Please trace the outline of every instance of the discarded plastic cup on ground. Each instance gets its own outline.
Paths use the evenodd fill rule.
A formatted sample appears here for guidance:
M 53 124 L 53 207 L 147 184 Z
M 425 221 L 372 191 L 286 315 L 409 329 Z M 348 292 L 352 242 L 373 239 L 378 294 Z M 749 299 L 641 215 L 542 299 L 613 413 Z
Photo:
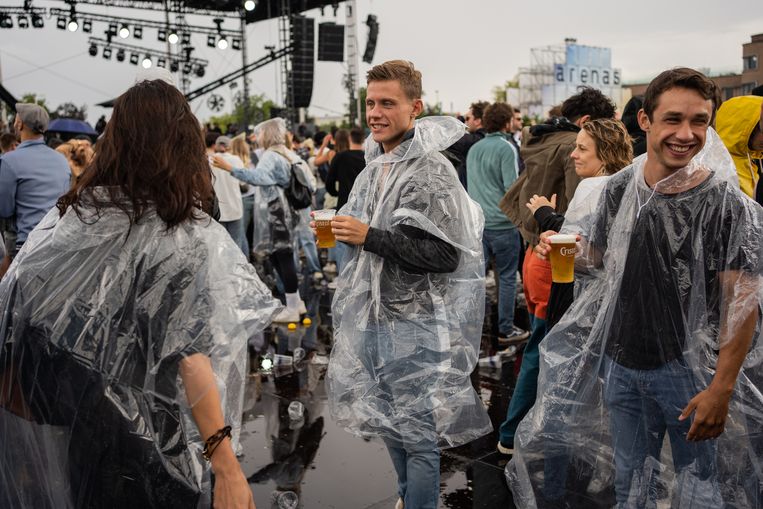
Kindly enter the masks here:
M 304 349 L 300 347 L 298 347 L 294 349 L 293 354 L 293 361 L 295 364 L 300 362 L 301 361 L 305 358 L 306 354 Z
M 298 507 L 299 497 L 295 492 L 291 491 L 287 491 L 283 492 L 274 492 L 275 503 L 275 507 L 279 509 L 295 509 Z
M 336 213 L 336 211 L 332 209 L 325 209 L 323 210 L 318 210 L 313 212 L 313 218 L 315 223 L 317 236 L 317 247 L 322 248 L 331 248 L 336 246 L 336 241 L 333 233 L 331 229 L 331 223 Z
M 273 362 L 274 366 L 292 365 L 293 363 L 293 358 L 290 356 L 278 354 L 273 355 Z
M 294 421 L 298 420 L 302 418 L 304 413 L 304 405 L 299 401 L 292 401 L 289 405 L 288 410 L 289 418 Z

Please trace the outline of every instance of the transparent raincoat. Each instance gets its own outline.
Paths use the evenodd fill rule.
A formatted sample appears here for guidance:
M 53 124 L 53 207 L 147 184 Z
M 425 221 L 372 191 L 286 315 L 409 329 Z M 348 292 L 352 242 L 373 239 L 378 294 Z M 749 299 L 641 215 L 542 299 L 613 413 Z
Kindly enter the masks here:
M 99 507 L 209 507 L 209 468 L 201 453 L 203 444 L 190 411 L 198 399 L 189 400 L 181 376 L 181 359 L 196 354 L 209 356 L 226 423 L 234 427 L 234 449 L 237 442 L 246 376 L 247 339 L 265 327 L 280 307 L 225 231 L 211 219 L 185 222 L 169 232 L 153 211 L 131 227 L 126 214 L 114 208 L 101 210 L 99 216 L 85 205 L 81 221 L 71 209 L 60 219 L 54 208 L 33 231 L 0 286 L 0 507 L 29 509 Z M 198 384 L 199 395 L 215 386 Z
M 518 507 L 580 507 L 763 508 L 763 341 L 760 324 L 763 259 L 763 211 L 739 191 L 733 162 L 715 132 L 709 128 L 706 144 L 688 166 L 649 188 L 644 181 L 645 155 L 609 179 L 593 214 L 585 207 L 567 212 L 563 231 L 581 234 L 580 252 L 576 264 L 576 300 L 540 345 L 540 370 L 536 403 L 517 430 L 514 455 L 505 472 Z M 690 443 L 685 438 L 696 414 L 681 422 L 678 418 L 691 399 L 708 387 L 716 373 L 720 348 L 740 348 L 747 353 L 731 397 L 725 431 L 716 439 Z
M 452 273 L 413 273 L 374 254 L 351 245 L 332 305 L 335 335 L 328 376 L 331 411 L 338 423 L 357 435 L 413 444 L 423 443 L 454 447 L 488 433 L 492 428 L 482 403 L 469 380 L 477 361 L 484 313 L 484 266 L 481 241 L 484 220 L 480 208 L 464 191 L 451 164 L 440 153 L 463 135 L 464 125 L 452 118 L 429 117 L 416 122 L 413 136 L 386 155 L 370 137 L 366 143 L 366 167 L 356 180 L 347 203 L 337 214 L 353 216 L 374 228 L 393 232 L 405 225 L 420 229 L 454 247 L 459 253 L 458 268 Z

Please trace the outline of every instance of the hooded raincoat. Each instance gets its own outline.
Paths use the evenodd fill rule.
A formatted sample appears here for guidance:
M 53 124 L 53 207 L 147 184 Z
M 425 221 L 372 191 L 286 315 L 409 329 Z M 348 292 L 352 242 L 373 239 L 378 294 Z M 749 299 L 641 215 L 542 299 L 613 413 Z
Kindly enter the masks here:
M 165 223 L 151 210 L 136 224 L 130 225 L 127 214 L 115 208 L 95 209 L 83 204 L 80 218 L 70 208 L 62 218 L 54 208 L 31 234 L 0 287 L 0 507 L 23 509 L 70 508 L 187 508 L 209 506 L 209 468 L 201 454 L 203 443 L 191 414 L 195 401 L 188 401 L 179 373 L 180 360 L 192 354 L 209 356 L 221 399 L 225 422 L 234 428 L 234 450 L 237 444 L 246 375 L 247 339 L 263 329 L 280 307 L 223 228 L 209 218 L 184 222 L 168 232 Z
M 743 96 L 732 98 L 724 102 L 718 110 L 716 118 L 716 126 L 719 134 L 734 161 L 742 191 L 750 197 L 755 198 L 755 191 L 759 176 L 759 170 L 754 161 L 758 159 L 758 165 L 763 159 L 763 152 L 750 150 L 749 145 L 750 136 L 761 121 L 761 107 L 763 103 L 763 97 L 753 96 Z
M 482 402 L 469 381 L 477 361 L 484 313 L 484 265 L 481 242 L 484 221 L 480 207 L 467 196 L 452 165 L 440 153 L 462 136 L 464 126 L 453 118 L 429 117 L 416 122 L 413 136 L 389 153 L 382 153 L 381 147 L 370 138 L 366 141 L 366 167 L 357 178 L 347 203 L 338 214 L 353 216 L 377 230 L 400 232 L 411 227 L 438 239 L 458 253 L 457 269 L 446 273 L 407 270 L 401 265 L 355 246 L 350 251 L 332 303 L 335 337 L 328 373 L 331 412 L 340 425 L 358 435 L 406 444 L 460 445 L 488 433 L 492 428 Z
M 645 155 L 608 180 L 595 211 L 574 208 L 568 211 L 563 232 L 582 234 L 581 253 L 576 262 L 576 300 L 541 344 L 538 396 L 532 410 L 520 424 L 515 439 L 515 453 L 505 472 L 518 507 L 655 508 L 763 507 L 763 365 L 763 343 L 759 315 L 763 300 L 763 209 L 739 192 L 734 165 L 716 133 L 709 129 L 706 144 L 690 165 L 650 188 L 644 182 Z M 691 399 L 708 387 L 715 374 L 721 347 L 745 345 L 752 341 L 732 394 L 724 432 L 717 439 L 690 443 L 685 438 L 695 414 L 683 421 L 677 419 Z

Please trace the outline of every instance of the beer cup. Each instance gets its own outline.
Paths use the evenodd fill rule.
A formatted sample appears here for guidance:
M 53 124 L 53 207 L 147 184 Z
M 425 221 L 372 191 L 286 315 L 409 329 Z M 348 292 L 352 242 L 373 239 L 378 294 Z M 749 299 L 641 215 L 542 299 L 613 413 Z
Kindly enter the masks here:
M 569 283 L 574 282 L 574 264 L 576 249 L 576 235 L 556 234 L 547 238 L 547 242 L 550 244 L 551 250 L 549 255 L 552 273 L 552 281 L 556 283 Z
M 336 241 L 331 228 L 331 224 L 336 212 L 334 209 L 324 209 L 324 210 L 313 211 L 313 219 L 315 223 L 317 234 L 317 246 L 320 248 L 332 248 L 336 246 Z

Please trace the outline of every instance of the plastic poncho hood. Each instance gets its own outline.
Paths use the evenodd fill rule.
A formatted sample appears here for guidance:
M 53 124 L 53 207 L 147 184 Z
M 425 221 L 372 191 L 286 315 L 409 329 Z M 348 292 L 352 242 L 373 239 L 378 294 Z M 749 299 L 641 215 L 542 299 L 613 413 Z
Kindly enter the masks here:
M 758 169 L 754 160 L 763 160 L 763 152 L 750 150 L 749 145 L 750 136 L 761 121 L 761 107 L 763 103 L 763 97 L 751 96 L 741 96 L 732 98 L 724 102 L 717 112 L 716 123 L 718 133 L 732 156 L 739 178 L 741 188 L 744 193 L 751 197 L 755 197 L 755 191 L 758 180 Z
M 520 424 L 515 437 L 515 455 L 505 470 L 518 507 L 555 507 L 562 497 L 573 507 L 664 507 L 685 508 L 726 507 L 760 507 L 763 482 L 763 369 L 763 339 L 760 326 L 763 260 L 763 209 L 739 191 L 733 162 L 716 133 L 709 128 L 705 147 L 687 166 L 649 189 L 644 180 L 645 155 L 607 181 L 592 218 L 586 207 L 571 210 L 562 231 L 582 234 L 581 253 L 576 262 L 576 288 L 582 289 L 564 316 L 541 343 L 538 391 L 534 407 Z M 715 440 L 688 442 L 685 437 L 696 414 L 683 422 L 677 419 L 692 398 L 708 387 L 715 374 L 720 348 L 744 346 L 752 340 L 732 394 L 724 432 Z
M 377 255 L 355 247 L 350 250 L 332 303 L 335 335 L 328 376 L 332 414 L 341 425 L 357 435 L 410 444 L 453 446 L 463 444 L 489 432 L 491 427 L 487 414 L 468 378 L 477 363 L 484 311 L 484 266 L 481 241 L 484 219 L 479 206 L 466 195 L 451 164 L 440 153 L 463 135 L 464 125 L 453 118 L 429 117 L 415 122 L 414 134 L 387 154 L 370 138 L 366 143 L 367 166 L 357 178 L 347 203 L 338 214 L 353 216 L 374 228 L 390 231 L 405 225 L 418 228 L 453 246 L 459 252 L 459 265 L 453 273 L 411 273 Z
M 197 401 L 188 401 L 179 371 L 180 360 L 198 353 L 210 357 L 222 403 L 225 422 L 234 428 L 234 449 L 237 445 L 246 375 L 247 339 L 265 327 L 280 307 L 223 228 L 209 218 L 185 222 L 170 231 L 152 210 L 131 226 L 126 214 L 116 208 L 103 208 L 97 213 L 86 205 L 80 206 L 81 219 L 70 208 L 62 218 L 54 208 L 32 233 L 0 285 L 0 442 L 0 506 L 20 508 L 119 507 L 193 507 L 209 505 L 209 464 L 200 456 L 203 444 L 190 411 Z

